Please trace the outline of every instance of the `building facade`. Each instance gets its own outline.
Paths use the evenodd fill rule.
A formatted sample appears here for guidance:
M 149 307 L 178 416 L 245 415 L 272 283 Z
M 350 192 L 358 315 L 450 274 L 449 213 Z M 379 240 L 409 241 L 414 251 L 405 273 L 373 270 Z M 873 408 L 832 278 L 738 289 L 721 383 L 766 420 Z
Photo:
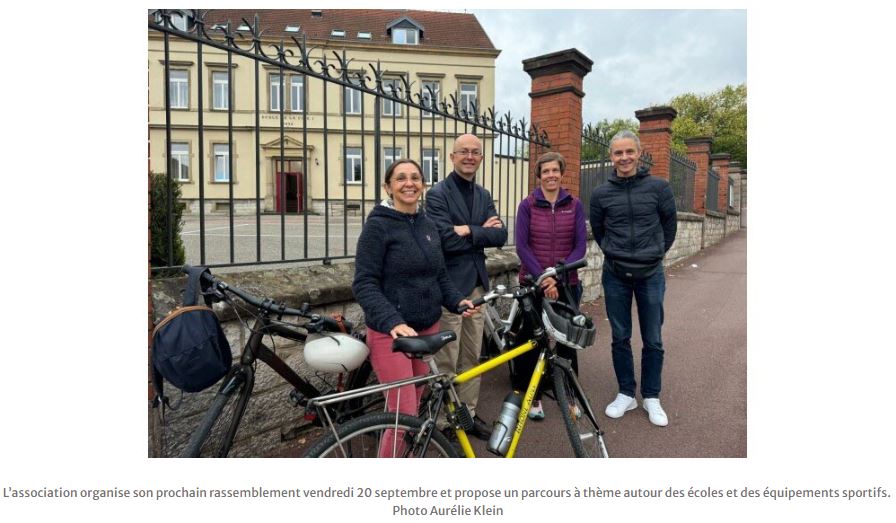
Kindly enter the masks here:
M 393 158 L 410 157 L 422 163 L 428 182 L 435 183 L 452 169 L 448 157 L 456 134 L 475 130 L 486 139 L 486 148 L 495 146 L 487 133 L 420 108 L 442 103 L 459 114 L 481 114 L 494 105 L 495 60 L 499 54 L 473 14 L 399 10 L 223 10 L 197 14 L 208 40 L 223 42 L 238 31 L 242 36 L 234 41 L 241 49 L 252 50 L 252 27 L 257 21 L 261 53 L 240 54 L 218 46 L 149 27 L 148 62 L 150 169 L 164 173 L 168 164 L 173 178 L 179 183 L 187 211 L 198 213 L 200 193 L 207 213 L 228 212 L 232 202 L 234 214 L 255 214 L 258 202 L 261 212 L 348 212 L 383 197 L 377 181 Z M 376 88 L 378 75 L 382 91 L 416 103 L 409 105 L 353 89 L 333 78 L 357 84 L 362 73 L 368 88 Z M 191 10 L 172 14 L 171 24 L 187 33 L 199 34 Z M 302 52 L 317 75 L 302 73 Z M 162 24 L 165 14 L 150 12 L 150 20 Z

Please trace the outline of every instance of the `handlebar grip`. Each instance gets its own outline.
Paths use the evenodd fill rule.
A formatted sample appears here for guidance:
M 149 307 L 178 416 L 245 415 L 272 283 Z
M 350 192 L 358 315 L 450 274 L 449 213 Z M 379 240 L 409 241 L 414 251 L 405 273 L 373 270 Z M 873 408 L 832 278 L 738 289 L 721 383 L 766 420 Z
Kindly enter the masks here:
M 485 295 L 470 301 L 473 303 L 474 307 L 478 307 L 486 303 Z M 465 305 L 460 305 L 458 308 L 458 313 L 461 314 L 470 308 Z
M 558 268 L 558 272 L 567 272 L 576 270 L 587 266 L 587 258 L 583 258 L 581 259 L 564 265 L 560 268 Z

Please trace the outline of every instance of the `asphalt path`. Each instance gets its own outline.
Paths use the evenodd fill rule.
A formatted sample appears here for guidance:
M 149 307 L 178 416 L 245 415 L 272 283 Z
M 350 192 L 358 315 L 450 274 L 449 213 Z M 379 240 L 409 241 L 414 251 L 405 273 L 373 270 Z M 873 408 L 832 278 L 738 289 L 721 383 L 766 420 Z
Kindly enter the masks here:
M 747 231 L 743 229 L 721 242 L 668 269 L 663 336 L 665 355 L 661 401 L 670 420 L 667 427 L 653 427 L 641 406 L 618 419 L 608 418 L 602 411 L 618 392 L 610 352 L 610 330 L 602 299 L 586 304 L 583 309 L 600 324 L 594 346 L 579 354 L 580 380 L 597 414 L 611 457 L 747 457 L 747 389 L 746 261 Z M 550 400 L 544 402 L 546 417 L 544 421 L 527 423 L 517 457 L 573 457 L 556 403 Z M 484 419 L 493 419 L 510 384 L 505 369 L 497 369 L 483 379 L 479 412 Z M 632 343 L 635 355 L 636 377 L 640 372 L 640 336 L 635 322 Z M 477 445 L 477 454 L 489 455 L 482 445 Z
M 611 457 L 714 457 L 747 457 L 747 389 L 746 261 L 747 231 L 743 229 L 718 243 L 666 270 L 667 282 L 663 335 L 665 354 L 661 400 L 669 418 L 669 426 L 654 427 L 641 407 L 618 419 L 607 418 L 604 407 L 615 398 L 617 387 L 610 354 L 610 330 L 602 299 L 584 304 L 582 309 L 599 323 L 595 344 L 579 354 L 580 380 L 598 417 Z M 516 457 L 574 457 L 555 401 L 545 399 L 546 420 L 527 422 Z M 478 414 L 488 421 L 494 419 L 510 386 L 507 369 L 504 365 L 483 377 Z M 640 335 L 635 321 L 632 343 L 635 355 L 636 377 L 640 371 Z M 493 457 L 485 448 L 485 442 L 473 439 L 474 450 L 479 457 Z M 306 445 L 301 445 L 281 455 L 298 456 Z M 305 441 L 312 442 L 315 436 L 310 433 Z

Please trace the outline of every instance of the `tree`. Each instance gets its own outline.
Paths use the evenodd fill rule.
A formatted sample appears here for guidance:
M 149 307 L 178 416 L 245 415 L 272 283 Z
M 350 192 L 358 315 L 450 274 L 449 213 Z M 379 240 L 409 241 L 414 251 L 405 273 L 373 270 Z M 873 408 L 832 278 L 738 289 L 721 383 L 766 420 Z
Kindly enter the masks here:
M 672 124 L 672 133 L 673 149 L 682 153 L 686 153 L 685 139 L 699 136 L 708 136 L 713 138 L 711 153 L 730 153 L 732 161 L 739 161 L 743 167 L 747 167 L 747 88 L 745 83 L 737 86 L 727 86 L 710 94 L 702 95 L 687 93 L 675 97 L 668 103 L 679 112 Z
M 180 201 L 181 191 L 179 184 L 171 181 L 172 198 L 171 213 L 170 221 L 168 215 L 168 185 L 165 173 L 152 173 L 151 179 L 150 224 L 151 243 L 150 264 L 154 267 L 160 267 L 169 266 L 168 245 L 168 228 L 171 227 L 173 253 L 170 265 L 176 266 L 185 264 L 185 249 L 181 238 L 183 205 Z M 173 271 L 164 275 L 176 275 L 179 271 Z
M 595 124 L 587 126 L 583 133 L 586 138 L 582 142 L 581 158 L 583 162 L 604 159 L 608 158 L 608 150 L 609 140 L 618 132 L 624 129 L 627 129 L 637 133 L 639 128 L 638 122 L 632 119 L 625 119 L 617 118 L 612 121 L 610 121 L 605 118 Z

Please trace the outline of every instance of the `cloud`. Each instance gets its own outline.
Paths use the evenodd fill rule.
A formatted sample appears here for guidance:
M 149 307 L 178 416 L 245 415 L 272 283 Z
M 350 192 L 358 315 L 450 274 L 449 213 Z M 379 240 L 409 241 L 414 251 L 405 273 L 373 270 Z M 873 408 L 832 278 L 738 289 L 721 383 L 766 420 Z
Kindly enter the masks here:
M 675 96 L 688 92 L 703 93 L 746 81 L 746 10 L 472 10 L 496 46 L 503 51 L 496 61 L 496 108 L 502 113 L 508 110 L 517 118 L 529 116 L 529 91 L 532 81 L 522 69 L 521 60 L 574 47 L 594 61 L 593 70 L 585 77 L 583 110 L 586 122 L 618 118 L 634 118 L 634 111 L 653 105 L 667 102 Z

